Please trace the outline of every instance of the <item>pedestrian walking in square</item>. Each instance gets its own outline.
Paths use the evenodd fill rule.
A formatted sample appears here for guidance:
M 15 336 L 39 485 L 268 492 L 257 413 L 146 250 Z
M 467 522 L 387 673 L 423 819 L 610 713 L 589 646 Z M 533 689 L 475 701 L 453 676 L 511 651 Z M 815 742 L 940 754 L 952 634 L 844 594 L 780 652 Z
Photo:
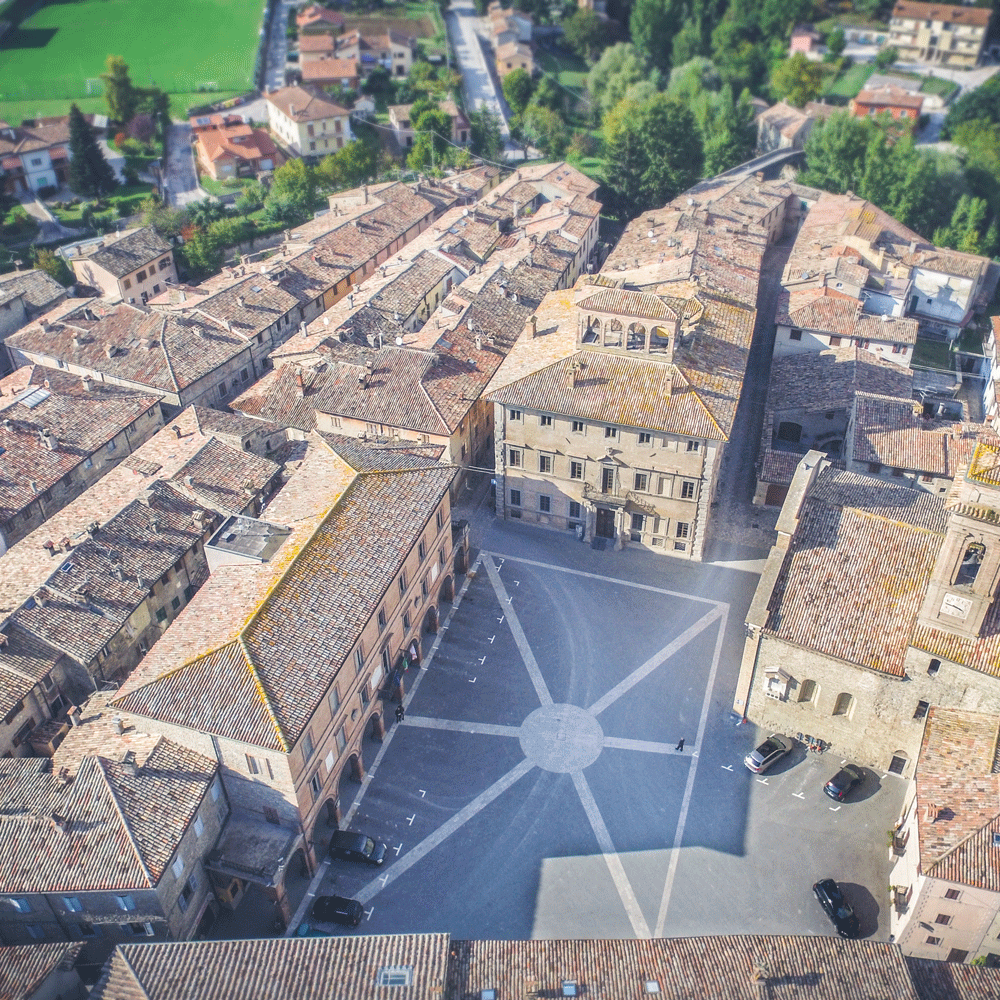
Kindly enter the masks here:
M 681 738 L 678 743 L 675 749 L 682 752 L 684 749 L 685 739 Z
M 405 715 L 404 706 L 401 704 L 396 707 L 395 713 L 395 717 L 398 724 L 404 721 Z

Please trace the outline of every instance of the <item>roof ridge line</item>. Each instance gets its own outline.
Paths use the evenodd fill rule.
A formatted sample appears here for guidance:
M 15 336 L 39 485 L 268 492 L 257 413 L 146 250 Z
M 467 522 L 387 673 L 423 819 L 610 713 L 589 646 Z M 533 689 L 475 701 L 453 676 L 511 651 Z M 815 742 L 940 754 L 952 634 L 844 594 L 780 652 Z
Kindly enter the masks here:
M 253 659 L 252 653 L 245 639 L 245 635 L 242 631 L 237 640 L 245 656 L 248 668 L 252 677 L 262 704 L 270 717 L 282 749 L 286 753 L 290 752 L 291 746 L 279 721 L 270 697 L 265 688 L 263 680 Z
M 95 754 L 94 759 L 107 788 L 115 809 L 126 831 L 129 842 L 151 888 L 155 888 L 156 884 L 136 842 L 130 825 L 122 809 L 108 776 L 101 758 Z
M 181 388 L 174 372 L 170 359 L 165 336 L 166 329 L 168 318 L 166 313 L 163 318 L 159 338 L 168 372 L 175 389 L 179 393 Z

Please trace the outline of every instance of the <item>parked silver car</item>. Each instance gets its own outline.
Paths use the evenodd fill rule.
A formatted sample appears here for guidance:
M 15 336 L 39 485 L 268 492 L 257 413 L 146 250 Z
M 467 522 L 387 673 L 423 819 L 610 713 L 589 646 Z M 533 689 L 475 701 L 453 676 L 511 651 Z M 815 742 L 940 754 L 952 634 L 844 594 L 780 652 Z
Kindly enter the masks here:
M 789 738 L 776 734 L 772 734 L 746 757 L 744 761 L 746 768 L 755 773 L 762 773 L 769 769 L 772 765 L 792 749 L 793 743 Z

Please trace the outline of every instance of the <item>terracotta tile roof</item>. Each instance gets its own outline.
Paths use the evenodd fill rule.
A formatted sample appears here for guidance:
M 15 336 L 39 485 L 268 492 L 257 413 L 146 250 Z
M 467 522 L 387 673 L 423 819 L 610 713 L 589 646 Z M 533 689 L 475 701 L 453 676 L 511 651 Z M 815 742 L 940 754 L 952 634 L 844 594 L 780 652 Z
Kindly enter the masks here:
M 562 983 L 570 979 L 585 995 L 634 1000 L 648 996 L 645 983 L 656 982 L 660 996 L 674 1000 L 744 1000 L 762 994 L 772 1000 L 911 1000 L 915 997 L 903 957 L 896 946 L 867 941 L 844 944 L 832 937 L 724 935 L 713 937 L 670 938 L 626 940 L 453 941 L 445 1000 L 463 1000 L 480 995 L 483 989 L 496 989 L 499 998 L 523 997 L 529 995 L 562 996 Z M 760 985 L 753 983 L 754 968 L 763 960 L 768 964 Z
M 861 310 L 860 300 L 826 288 L 788 292 L 787 290 L 780 292 L 775 323 L 846 336 L 852 336 Z
M 61 652 L 19 628 L 8 619 L 2 623 L 7 642 L 0 653 L 0 714 L 5 715 L 35 687 L 56 665 L 62 656 Z
M 230 405 L 238 412 L 279 425 L 304 431 L 310 431 L 316 428 L 316 410 L 307 394 L 315 379 L 322 379 L 322 373 L 301 370 L 295 365 L 285 364 L 268 372 L 232 401 Z M 299 376 L 303 378 L 303 386 L 299 385 Z
M 0 1000 L 31 1000 L 37 993 L 48 976 L 59 969 L 68 969 L 74 965 L 84 946 L 84 942 L 69 943 L 47 943 L 19 946 L 0 947 Z
M 585 311 L 608 312 L 651 319 L 661 319 L 673 321 L 682 316 L 685 304 L 682 300 L 678 306 L 652 294 L 617 288 L 600 290 L 579 301 L 579 308 Z
M 274 462 L 247 451 L 240 451 L 212 436 L 195 455 L 176 472 L 172 478 L 182 492 L 199 503 L 206 502 L 212 508 L 222 512 L 241 513 L 255 497 L 267 496 L 278 477 L 281 468 Z
M 185 994 L 192 997 L 212 997 L 216 1000 L 240 1000 L 248 997 L 285 996 L 311 1000 L 334 997 L 338 1000 L 368 1000 L 387 995 L 402 1000 L 439 1000 L 447 977 L 449 936 L 445 934 L 399 935 L 272 939 L 172 943 L 117 947 L 90 997 L 94 1000 L 156 1000 L 171 990 L 168 985 L 183 981 Z M 377 987 L 380 969 L 398 967 L 412 969 L 412 983 L 407 986 Z
M 990 265 L 989 258 L 947 249 L 940 249 L 924 245 L 911 252 L 902 253 L 901 258 L 907 265 L 941 273 L 978 280 L 984 275 Z
M 952 478 L 961 475 L 968 466 L 981 433 L 988 433 L 986 426 L 926 419 L 922 415 L 922 406 L 913 400 L 858 393 L 855 399 L 854 416 L 854 448 L 852 458 L 859 462 L 876 462 L 886 466 Z
M 253 161 L 265 158 L 277 159 L 278 151 L 268 133 L 262 129 L 254 129 L 247 125 L 240 125 L 199 132 L 196 141 L 204 148 L 206 156 L 213 161 L 228 157 L 249 161 Z
M 940 20 L 959 25 L 967 24 L 984 28 L 988 26 L 991 12 L 987 9 L 971 8 L 967 6 L 955 6 L 916 2 L 912 0 L 897 0 L 892 13 L 894 17 L 922 20 Z
M 65 317 L 62 322 L 43 330 L 39 322 L 31 325 L 6 339 L 9 345 L 26 353 L 58 360 L 165 393 L 176 394 L 246 350 L 248 341 L 240 333 L 227 331 L 224 327 L 194 312 L 190 316 L 142 309 L 128 304 L 119 304 L 95 321 L 86 320 L 83 308 Z
M 760 114 L 757 120 L 777 129 L 782 136 L 792 139 L 811 124 L 811 119 L 808 113 L 801 109 L 792 106 L 782 101 Z
M 332 32 L 315 32 L 317 33 L 303 34 L 299 36 L 298 43 L 298 48 L 300 52 L 332 52 L 335 47 L 334 36 Z
M 325 432 L 319 432 L 319 437 L 356 472 L 374 472 L 407 470 L 437 464 L 444 452 L 444 446 L 407 444 L 380 445 L 370 442 L 361 442 L 356 438 Z
M 1000 969 L 987 968 L 958 963 L 951 963 L 905 956 L 905 961 L 913 982 L 917 1000 L 995 1000 L 1000 994 Z
M 349 80 L 357 78 L 359 73 L 357 64 L 354 60 L 341 58 L 322 58 L 303 62 L 300 66 L 300 72 L 304 83 L 319 83 L 327 81 L 334 81 Z
M 155 888 L 218 770 L 218 763 L 164 739 L 133 776 L 125 764 L 94 756 L 83 759 L 75 777 L 67 784 L 58 774 L 42 770 L 38 759 L 10 758 L 0 763 L 0 796 L 7 805 L 0 817 L 0 892 L 66 892 Z M 69 824 L 62 828 L 53 815 Z
M 45 272 L 37 269 L 0 275 L 0 293 L 6 301 L 13 295 L 21 295 L 25 304 L 30 310 L 32 315 L 45 312 L 67 296 L 67 289 Z
M 296 522 L 279 495 L 264 516 L 292 526 L 292 534 L 271 561 L 258 565 L 221 567 L 194 598 L 126 684 L 115 704 L 120 710 L 287 752 L 297 741 L 330 684 L 331 666 L 343 664 L 352 649 L 360 624 L 372 618 L 418 533 L 449 488 L 455 468 L 438 466 L 416 470 L 327 476 L 319 491 L 307 482 L 306 517 Z M 391 522 L 384 516 L 387 509 L 395 511 Z M 303 478 L 305 465 L 290 482 Z M 347 471 L 341 459 L 334 466 Z
M 875 107 L 915 109 L 919 112 L 923 105 L 924 98 L 922 94 L 913 94 L 889 84 L 878 87 L 866 86 L 853 98 L 856 104 Z
M 906 651 L 929 575 L 943 540 L 945 513 L 942 498 L 872 477 L 826 469 L 805 499 L 798 524 L 779 572 L 769 604 L 765 630 L 785 641 L 894 676 L 903 676 Z
M 334 117 L 348 116 L 350 112 L 345 108 L 334 102 L 321 90 L 315 87 L 289 86 L 272 92 L 266 92 L 264 96 L 266 101 L 272 104 L 286 116 L 297 122 L 309 122 Z
M 248 435 L 271 434 L 276 435 L 275 444 L 279 435 L 284 438 L 283 429 L 276 424 L 247 417 L 240 413 L 232 413 L 208 407 L 193 407 L 199 427 L 204 434 L 217 436 L 223 439 L 241 440 Z
M 4 128 L 0 130 L 0 156 L 9 157 L 37 151 L 68 143 L 69 139 L 68 117 L 49 124 L 11 126 L 4 123 Z M 8 134 L 8 129 L 13 135 Z
M 0 525 L 22 511 L 43 493 L 78 467 L 136 420 L 156 406 L 160 397 L 150 393 L 94 381 L 90 390 L 86 390 L 81 378 L 56 369 L 29 364 L 0 381 L 0 497 Z M 55 447 L 50 449 L 43 441 L 42 430 L 50 431 Z
M 996 771 L 1000 723 L 995 715 L 934 707 L 928 714 L 915 776 L 920 869 L 925 876 L 1000 892 L 1000 863 L 997 859 L 993 835 L 1000 833 L 1000 775 Z
M 89 255 L 89 261 L 119 278 L 130 274 L 173 249 L 152 227 L 142 227 L 124 233 L 113 242 L 107 243 Z
M 403 321 L 409 318 L 421 303 L 456 267 L 455 263 L 431 251 L 424 251 L 415 258 L 409 266 L 368 300 L 369 306 L 390 314 L 398 313 Z
M 319 23 L 326 23 L 341 27 L 347 22 L 343 14 L 328 9 L 316 4 L 310 4 L 299 11 L 296 15 L 296 22 L 299 27 L 306 27 Z
M 887 341 L 898 344 L 915 345 L 919 326 L 918 321 L 908 318 L 863 314 L 857 319 L 852 335 L 858 339 L 872 342 Z

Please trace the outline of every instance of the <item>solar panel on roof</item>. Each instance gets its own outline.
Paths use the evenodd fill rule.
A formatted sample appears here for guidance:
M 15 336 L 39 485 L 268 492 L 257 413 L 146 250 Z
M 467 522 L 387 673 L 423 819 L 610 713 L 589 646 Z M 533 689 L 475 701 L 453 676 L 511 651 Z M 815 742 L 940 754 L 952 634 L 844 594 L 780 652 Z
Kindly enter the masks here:
M 30 408 L 34 408 L 46 399 L 51 395 L 50 391 L 41 387 L 36 387 L 25 391 L 18 399 L 18 402 L 22 403 Z

